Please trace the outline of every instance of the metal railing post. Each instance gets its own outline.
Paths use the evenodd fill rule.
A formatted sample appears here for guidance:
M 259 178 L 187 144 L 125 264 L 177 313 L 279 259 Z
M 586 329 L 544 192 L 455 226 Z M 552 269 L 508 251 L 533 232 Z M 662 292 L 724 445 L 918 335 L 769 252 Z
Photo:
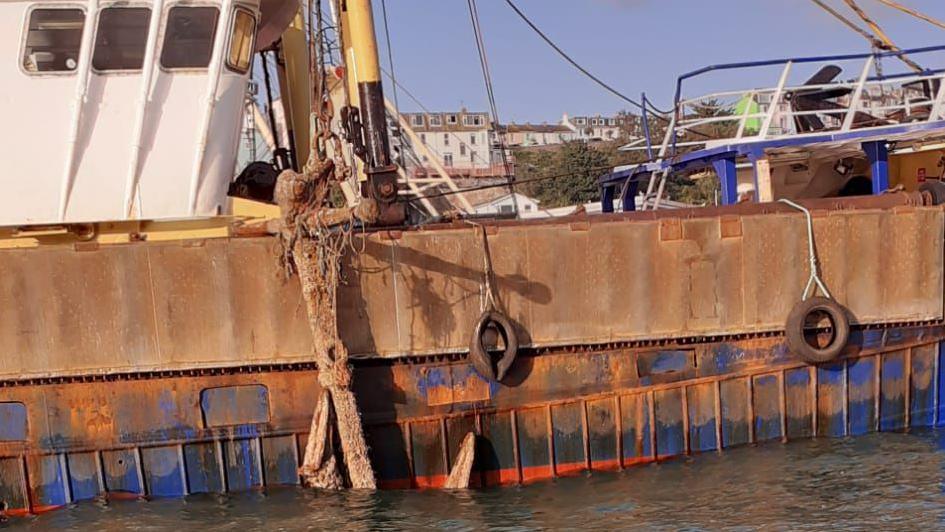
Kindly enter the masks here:
M 942 119 L 945 119 L 945 76 L 939 78 L 940 86 L 928 120 L 930 121 Z
M 780 77 L 778 85 L 759 134 L 759 138 L 766 138 L 773 120 L 781 101 L 786 83 L 794 61 L 788 61 L 785 65 Z
M 645 92 L 641 94 L 642 110 L 642 125 L 644 137 L 646 141 L 647 157 L 650 161 L 653 157 L 653 152 L 648 121 L 647 100 Z
M 675 136 L 674 133 L 677 121 L 677 113 L 672 114 L 673 115 L 668 126 L 667 132 L 664 138 L 664 140 L 658 153 L 658 157 L 661 159 L 665 157 L 671 140 Z
M 845 116 L 841 131 L 849 131 L 853 124 L 857 110 L 858 110 L 864 87 L 868 76 L 873 67 L 875 60 L 875 56 L 870 56 L 865 63 L 864 67 L 859 79 L 855 90 L 851 98 L 848 110 Z

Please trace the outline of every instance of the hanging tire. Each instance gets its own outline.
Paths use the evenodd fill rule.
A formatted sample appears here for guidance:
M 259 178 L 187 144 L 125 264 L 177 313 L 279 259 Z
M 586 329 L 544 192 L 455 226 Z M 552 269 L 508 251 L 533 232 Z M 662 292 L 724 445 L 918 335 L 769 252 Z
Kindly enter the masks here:
M 478 373 L 493 382 L 499 382 L 504 378 L 511 367 L 517 355 L 518 347 L 518 340 L 517 335 L 509 319 L 499 312 L 494 310 L 487 310 L 481 315 L 474 328 L 470 344 L 470 359 Z M 485 339 L 493 333 L 500 336 L 506 348 L 500 353 L 491 353 Z
M 922 183 L 919 187 L 919 193 L 928 194 L 931 199 L 933 205 L 940 205 L 945 204 L 945 184 L 941 181 L 936 180 L 934 181 L 929 181 Z
M 836 359 L 847 345 L 850 335 L 850 326 L 848 314 L 845 308 L 832 299 L 823 297 L 813 297 L 797 304 L 790 313 L 786 323 L 786 340 L 790 351 L 809 363 L 814 364 L 829 362 Z M 821 343 L 822 335 L 828 332 L 821 330 L 817 335 L 813 342 L 808 340 L 808 331 L 811 327 L 811 321 L 814 317 L 818 319 L 813 326 L 819 327 L 825 318 L 829 323 L 829 339 L 825 343 Z

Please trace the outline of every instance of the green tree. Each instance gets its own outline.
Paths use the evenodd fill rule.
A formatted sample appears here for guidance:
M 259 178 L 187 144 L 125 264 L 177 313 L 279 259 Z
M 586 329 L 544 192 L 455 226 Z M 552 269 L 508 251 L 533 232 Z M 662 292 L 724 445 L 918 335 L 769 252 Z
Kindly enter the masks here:
M 525 183 L 520 187 L 523 193 L 539 200 L 543 208 L 548 208 L 580 204 L 599 200 L 598 179 L 612 163 L 607 153 L 598 150 L 583 142 L 575 141 L 566 143 L 556 150 L 521 150 L 516 153 L 516 163 L 517 177 L 522 180 L 537 178 L 548 178 Z
M 620 151 L 623 141 L 594 143 L 593 145 L 575 140 L 556 148 L 530 149 L 519 149 L 514 151 L 517 178 L 522 181 L 549 176 L 556 176 L 549 179 L 542 179 L 519 185 L 519 191 L 540 201 L 543 207 L 548 208 L 598 201 L 600 197 L 597 179 L 611 167 L 645 162 L 648 156 L 644 150 Z M 696 205 L 715 204 L 718 192 L 719 182 L 717 177 L 710 175 L 694 180 L 684 175 L 671 176 L 664 192 L 666 198 Z M 723 138 L 734 136 L 738 125 L 733 121 L 718 121 L 693 127 L 687 135 L 678 141 Z M 732 109 L 715 100 L 707 100 L 693 107 L 687 115 L 688 119 L 729 116 L 733 113 Z M 648 120 L 654 152 L 658 151 L 666 133 L 667 123 L 651 115 Z M 630 112 L 623 112 L 624 119 L 630 117 Z M 630 125 L 633 121 L 628 119 L 623 122 Z

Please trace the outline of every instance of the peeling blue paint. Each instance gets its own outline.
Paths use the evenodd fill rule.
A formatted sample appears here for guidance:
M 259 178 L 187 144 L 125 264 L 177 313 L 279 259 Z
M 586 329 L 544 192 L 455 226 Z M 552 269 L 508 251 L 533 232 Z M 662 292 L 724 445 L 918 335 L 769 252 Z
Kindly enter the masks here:
M 207 427 L 219 427 L 268 422 L 270 417 L 269 397 L 267 388 L 262 385 L 241 385 L 205 389 L 201 394 L 201 405 L 204 421 Z
M 875 430 L 877 413 L 875 408 L 876 386 L 876 357 L 868 357 L 851 361 L 848 366 L 849 392 L 848 406 L 849 412 L 849 429 L 851 435 L 861 435 Z
M 177 497 L 185 494 L 184 477 L 178 447 L 163 447 L 142 449 L 142 468 L 146 478 L 147 492 L 151 495 L 159 497 Z
M 8 442 L 25 441 L 28 437 L 27 412 L 26 406 L 22 403 L 16 402 L 4 402 L 0 404 L 0 442 Z
M 450 368 L 446 367 L 427 367 L 423 368 L 416 368 L 416 374 L 417 390 L 420 396 L 427 400 L 430 389 L 439 388 L 449 388 L 451 384 Z

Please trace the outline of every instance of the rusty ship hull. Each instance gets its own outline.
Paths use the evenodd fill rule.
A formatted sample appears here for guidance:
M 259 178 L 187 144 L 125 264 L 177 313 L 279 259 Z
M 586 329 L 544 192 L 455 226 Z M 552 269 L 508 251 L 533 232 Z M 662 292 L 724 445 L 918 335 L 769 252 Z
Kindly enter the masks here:
M 784 320 L 808 279 L 805 216 L 779 204 L 577 217 L 537 222 L 486 222 L 500 300 L 524 346 L 509 374 L 500 384 L 484 379 L 466 360 L 470 331 L 483 305 L 482 245 L 477 228 L 461 223 L 401 231 L 380 231 L 359 235 L 339 293 L 341 333 L 354 358 L 354 384 L 379 484 L 391 488 L 442 486 L 461 440 L 470 430 L 479 434 L 474 483 L 482 485 L 520 483 L 585 471 L 610 469 L 772 440 L 851 435 L 945 424 L 942 408 L 943 274 L 945 211 L 918 194 L 901 193 L 854 199 L 809 201 L 824 280 L 854 317 L 851 339 L 838 360 L 810 366 L 789 351 L 783 334 Z M 298 465 L 320 389 L 297 280 L 280 278 L 275 237 L 261 235 L 199 241 L 0 250 L 0 298 L 11 313 L 0 324 L 0 498 L 7 514 L 37 512 L 100 496 L 171 496 L 299 484 Z

